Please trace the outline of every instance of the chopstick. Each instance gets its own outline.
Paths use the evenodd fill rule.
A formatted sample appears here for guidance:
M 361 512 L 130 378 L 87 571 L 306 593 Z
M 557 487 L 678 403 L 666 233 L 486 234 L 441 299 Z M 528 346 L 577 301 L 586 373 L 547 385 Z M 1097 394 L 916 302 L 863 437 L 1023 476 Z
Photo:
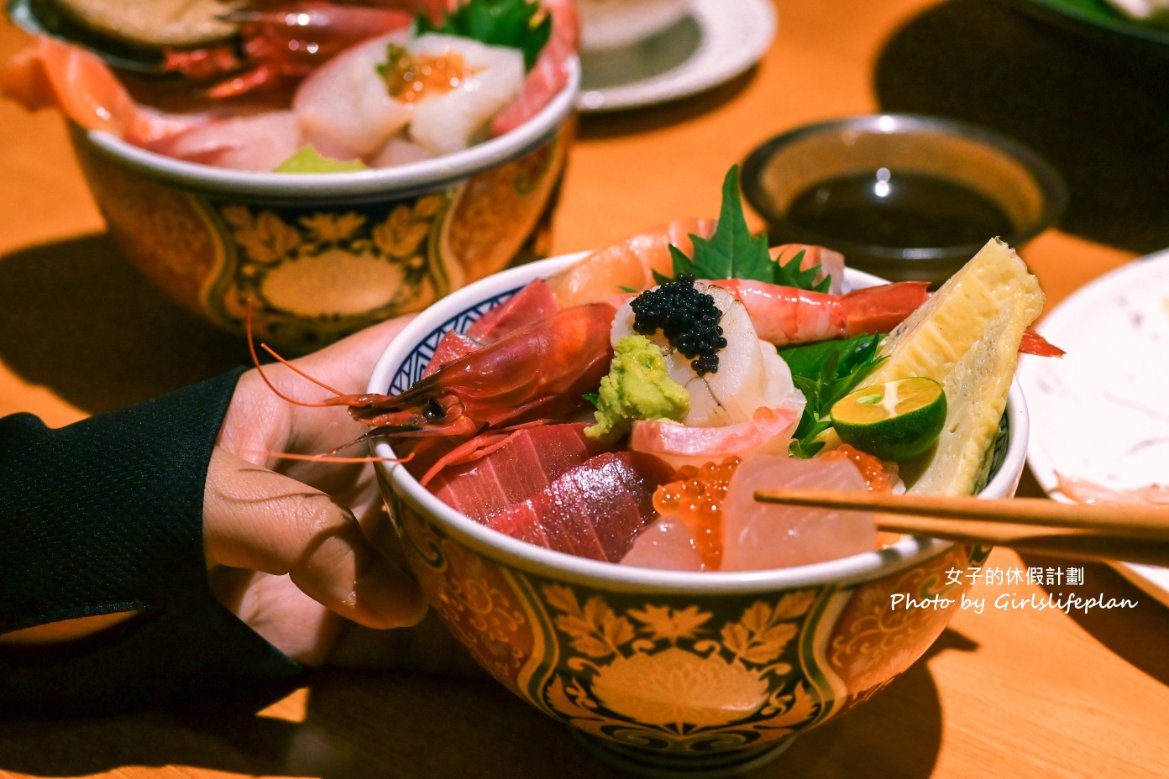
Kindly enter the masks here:
M 1019 551 L 1089 560 L 1119 560 L 1169 566 L 1169 509 L 1127 504 L 1070 504 L 1035 498 L 992 499 L 957 496 L 902 495 L 785 489 L 756 491 L 757 501 L 819 508 L 872 511 L 879 530 L 932 536 L 945 539 L 1012 547 Z

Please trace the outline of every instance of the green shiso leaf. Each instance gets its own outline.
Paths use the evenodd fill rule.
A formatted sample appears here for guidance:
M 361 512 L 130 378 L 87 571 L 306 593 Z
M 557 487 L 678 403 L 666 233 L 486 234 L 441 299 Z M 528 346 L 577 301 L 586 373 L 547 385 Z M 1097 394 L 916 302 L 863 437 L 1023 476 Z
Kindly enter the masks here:
M 834 403 L 860 384 L 882 359 L 878 354 L 878 347 L 884 335 L 861 335 L 848 339 L 820 342 L 781 348 L 779 353 L 791 370 L 794 384 L 805 396 L 807 402 L 801 419 L 793 436 L 790 451 L 793 457 L 808 458 L 814 456 L 824 445 L 817 437 L 831 426 L 829 411 Z
M 419 35 L 431 32 L 470 38 L 489 45 L 504 46 L 518 49 L 523 53 L 526 70 L 532 68 L 540 52 L 550 39 L 552 30 L 552 18 L 537 0 L 471 0 L 452 11 L 445 12 L 442 22 L 436 26 L 426 15 L 420 14 L 415 17 L 415 33 Z
M 826 278 L 817 283 L 815 279 L 820 267 L 801 270 L 802 250 L 785 263 L 781 257 L 774 261 L 770 256 L 767 236 L 753 236 L 746 222 L 740 197 L 739 168 L 734 164 L 724 179 L 720 212 L 715 233 L 708 239 L 691 234 L 694 247 L 693 257 L 688 257 L 675 246 L 670 246 L 673 278 L 687 273 L 698 279 L 715 279 L 734 278 L 760 281 L 821 292 L 827 291 L 830 281 Z M 655 272 L 655 281 L 660 284 L 672 279 Z

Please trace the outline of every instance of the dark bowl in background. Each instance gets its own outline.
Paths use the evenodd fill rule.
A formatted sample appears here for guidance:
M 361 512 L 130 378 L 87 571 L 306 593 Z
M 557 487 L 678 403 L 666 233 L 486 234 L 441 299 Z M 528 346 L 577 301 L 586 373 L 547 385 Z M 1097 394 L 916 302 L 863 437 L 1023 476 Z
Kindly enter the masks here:
M 891 280 L 925 280 L 938 285 L 971 258 L 992 234 L 969 240 L 923 246 L 894 236 L 879 243 L 850 240 L 838 232 L 826 233 L 790 219 L 789 209 L 798 196 L 815 187 L 842 177 L 874 175 L 881 167 L 890 171 L 894 181 L 900 175 L 911 174 L 941 180 L 969 191 L 995 204 L 1009 222 L 997 235 L 1017 250 L 1055 223 L 1067 205 L 1067 189 L 1060 175 L 1040 155 L 1013 139 L 972 124 L 926 115 L 886 113 L 854 116 L 800 127 L 767 140 L 750 153 L 743 164 L 742 185 L 747 202 L 765 219 L 771 244 L 798 243 L 826 246 L 843 253 L 849 265 Z

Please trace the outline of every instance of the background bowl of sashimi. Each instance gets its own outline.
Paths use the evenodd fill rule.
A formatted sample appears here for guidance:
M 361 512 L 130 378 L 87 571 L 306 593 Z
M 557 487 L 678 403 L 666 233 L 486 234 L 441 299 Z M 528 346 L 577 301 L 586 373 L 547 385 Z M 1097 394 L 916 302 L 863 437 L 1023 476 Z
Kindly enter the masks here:
M 146 277 L 177 302 L 227 331 L 244 332 L 245 305 L 250 299 L 256 335 L 290 352 L 307 352 L 365 326 L 399 314 L 418 311 L 453 290 L 509 266 L 547 255 L 548 229 L 575 124 L 575 103 L 579 88 L 579 63 L 570 61 L 568 83 L 544 109 L 510 132 L 454 153 L 393 167 L 332 173 L 292 174 L 231 170 L 177 160 L 138 148 L 110 135 L 71 127 L 71 140 L 95 199 L 120 250 Z
M 783 569 L 740 572 L 688 572 L 653 570 L 579 558 L 531 545 L 488 528 L 443 503 L 400 466 L 385 461 L 378 466 L 383 495 L 409 563 L 442 620 L 482 666 L 520 698 L 574 728 L 588 745 L 638 771 L 730 771 L 773 758 L 796 735 L 858 706 L 921 657 L 957 611 L 969 577 L 946 574 L 981 564 L 990 550 L 910 535 L 888 548 L 821 563 Z M 369 392 L 401 392 L 420 377 L 444 332 L 460 331 L 536 277 L 548 278 L 582 254 L 515 267 L 460 290 L 418 315 L 386 349 L 371 378 Z M 1024 466 L 1028 429 L 1027 410 L 1017 383 L 1012 388 L 985 497 L 1013 496 Z M 869 286 L 879 279 L 848 269 L 845 287 Z M 907 595 L 929 606 L 894 608 L 893 595 Z M 382 441 L 373 448 L 381 457 L 394 457 L 392 445 Z

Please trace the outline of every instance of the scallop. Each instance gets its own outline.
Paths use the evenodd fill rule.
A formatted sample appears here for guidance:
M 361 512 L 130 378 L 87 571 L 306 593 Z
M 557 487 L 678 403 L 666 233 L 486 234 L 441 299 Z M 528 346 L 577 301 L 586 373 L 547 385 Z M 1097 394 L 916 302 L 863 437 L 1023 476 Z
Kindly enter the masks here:
M 407 154 L 407 159 L 419 159 L 465 149 L 480 138 L 492 118 L 520 92 L 524 77 L 523 56 L 517 49 L 491 46 L 460 37 L 430 34 L 415 37 L 398 32 L 375 37 L 333 58 L 304 81 L 293 99 L 293 108 L 306 140 L 325 156 L 340 159 L 395 159 L 401 155 L 403 140 L 418 148 Z M 410 99 L 392 96 L 382 72 L 391 44 L 401 47 L 423 64 L 449 69 L 441 79 L 410 85 L 419 88 Z
M 722 314 L 720 323 L 728 345 L 719 352 L 718 371 L 699 376 L 691 367 L 691 360 L 671 346 L 660 331 L 647 336 L 663 350 L 669 374 L 690 394 L 691 408 L 683 424 L 691 426 L 719 426 L 748 422 L 759 407 L 790 408 L 796 403 L 801 411 L 804 399 L 792 382 L 790 371 L 773 346 L 759 339 L 745 307 L 730 292 L 712 285 L 696 282 L 695 287 L 711 295 Z M 613 343 L 633 333 L 634 316 L 630 300 L 620 308 L 615 318 L 612 334 Z
M 413 142 L 437 154 L 450 153 L 470 146 L 485 130 L 491 119 L 519 94 L 524 78 L 523 55 L 518 49 L 486 45 L 466 38 L 429 34 L 419 37 L 408 49 L 417 57 L 435 58 L 460 57 L 466 70 L 456 87 L 449 91 L 424 98 L 417 103 L 408 131 Z
M 387 60 L 387 47 L 391 42 L 403 46 L 409 36 L 401 32 L 380 36 L 353 47 L 338 55 L 319 68 L 302 83 L 293 98 L 293 109 L 306 140 L 324 156 L 342 160 L 364 158 L 376 152 L 393 136 L 403 131 L 411 119 L 413 107 L 391 97 L 377 68 Z

